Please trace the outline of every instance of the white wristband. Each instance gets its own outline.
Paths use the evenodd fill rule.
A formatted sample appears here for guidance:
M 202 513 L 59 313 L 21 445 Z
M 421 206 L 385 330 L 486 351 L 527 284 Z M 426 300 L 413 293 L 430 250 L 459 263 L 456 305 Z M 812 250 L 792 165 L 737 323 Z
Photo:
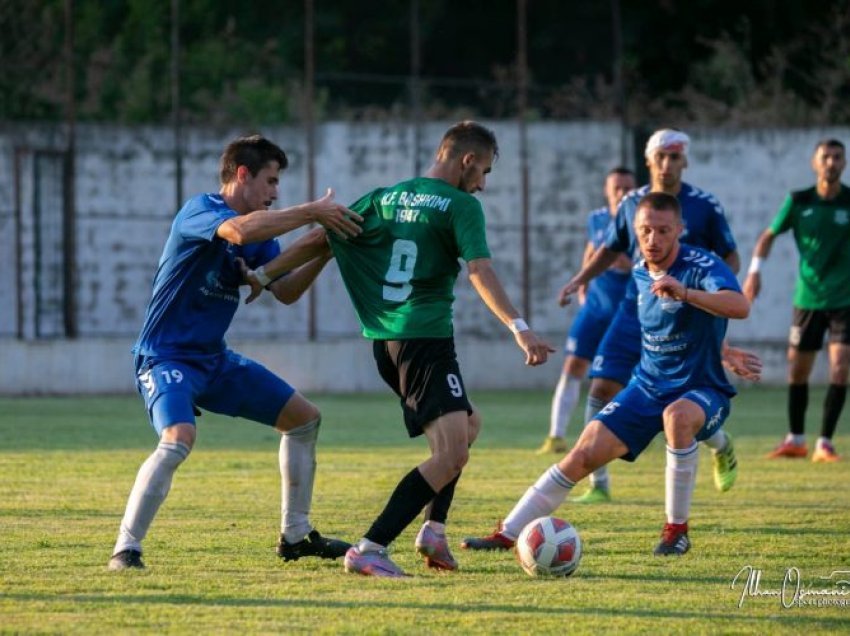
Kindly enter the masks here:
M 748 272 L 750 274 L 759 272 L 763 261 L 763 257 L 753 256 L 751 260 Z
M 512 320 L 509 324 L 509 328 L 513 334 L 517 334 L 524 331 L 528 331 L 529 327 L 527 323 L 521 318 L 517 318 Z
M 264 266 L 261 266 L 254 270 L 253 271 L 255 277 L 262 287 L 266 287 L 273 281 L 268 276 L 265 271 Z

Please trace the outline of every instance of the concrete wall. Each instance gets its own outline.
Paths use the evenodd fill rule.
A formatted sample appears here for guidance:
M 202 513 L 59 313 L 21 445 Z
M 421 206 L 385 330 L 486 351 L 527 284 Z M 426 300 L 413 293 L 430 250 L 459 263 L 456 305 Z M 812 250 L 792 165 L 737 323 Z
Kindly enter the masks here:
M 38 201 L 45 215 L 62 203 L 57 181 L 61 175 L 54 162 L 35 164 L 36 151 L 62 148 L 61 134 L 53 127 L 19 126 L 0 129 L 0 381 L 0 393 L 121 391 L 130 386 L 128 351 L 140 325 L 159 253 L 175 210 L 171 132 L 163 128 L 79 127 L 76 188 L 78 263 L 77 279 L 79 342 L 35 339 L 36 270 L 50 244 L 36 250 L 33 213 Z M 586 212 L 602 204 L 601 181 L 607 169 L 620 161 L 619 129 L 614 123 L 540 123 L 529 125 L 532 232 L 530 322 L 559 345 L 575 309 L 561 310 L 554 302 L 555 294 L 581 260 Z M 827 134 L 848 140 L 848 129 L 731 131 L 694 129 L 687 180 L 714 193 L 724 203 L 745 264 L 758 234 L 770 220 L 788 190 L 812 185 L 809 160 L 815 140 Z M 316 284 L 319 343 L 307 344 L 308 304 L 283 307 L 266 298 L 238 312 L 230 339 L 249 355 L 255 354 L 306 390 L 356 390 L 379 387 L 371 367 L 371 354 L 357 338 L 356 321 L 333 263 Z M 411 128 L 401 123 L 365 124 L 330 122 L 319 127 L 317 141 L 317 188 L 333 186 L 340 201 L 351 201 L 367 190 L 411 176 L 414 163 Z M 508 336 L 461 277 L 455 311 L 457 331 L 468 355 L 464 368 L 470 387 L 549 386 L 558 372 L 558 360 L 545 370 L 525 370 Z M 516 305 L 521 303 L 520 186 L 517 128 L 512 122 L 493 122 L 502 152 L 481 198 L 487 214 L 489 239 L 498 271 Z M 797 256 L 790 236 L 779 239 L 765 270 L 766 289 L 749 320 L 731 325 L 732 340 L 756 347 L 769 360 L 767 379 L 780 381 L 784 373 L 784 344 L 789 322 Z M 223 144 L 242 131 L 194 130 L 186 134 L 184 194 L 217 190 L 217 160 Z M 281 204 L 293 204 L 305 200 L 304 134 L 296 128 L 280 127 L 262 131 L 287 149 L 292 164 L 282 178 Z M 434 145 L 448 123 L 426 125 L 424 138 Z M 420 159 L 426 166 L 433 149 L 423 147 Z M 21 323 L 25 339 L 14 338 Z

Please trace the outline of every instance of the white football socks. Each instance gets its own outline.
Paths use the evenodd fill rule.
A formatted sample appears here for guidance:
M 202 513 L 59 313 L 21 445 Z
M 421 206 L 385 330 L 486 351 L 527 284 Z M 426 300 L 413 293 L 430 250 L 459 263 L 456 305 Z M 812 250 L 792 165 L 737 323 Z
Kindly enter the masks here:
M 720 428 L 710 437 L 703 441 L 704 444 L 713 450 L 716 451 L 722 450 L 726 445 L 727 441 L 727 436 L 724 430 Z
M 785 442 L 793 444 L 799 446 L 805 445 L 805 434 L 794 434 L 789 432 L 785 438 Z
M 541 516 L 549 515 L 561 505 L 575 484 L 575 483 L 562 474 L 556 463 L 541 475 L 535 484 L 528 489 L 505 519 L 500 531 L 504 536 L 515 540 L 524 527 L 530 522 Z
M 113 554 L 126 550 L 137 550 L 141 553 L 141 544 L 159 508 L 169 492 L 173 476 L 176 470 L 189 454 L 191 449 L 183 443 L 160 441 L 156 449 L 145 461 L 139 469 L 134 485 L 131 491 L 120 527 Z
M 694 489 L 699 456 L 697 442 L 693 441 L 691 445 L 684 449 L 673 449 L 668 444 L 667 449 L 665 501 L 665 510 L 668 523 L 679 524 L 688 522 L 693 491 Z
M 298 543 L 312 530 L 309 519 L 316 466 L 316 445 L 321 418 L 318 418 L 282 434 L 279 452 L 279 461 L 281 477 L 281 501 L 282 511 L 281 530 L 287 543 Z
M 599 488 L 609 491 L 609 476 L 607 463 L 591 473 L 589 480 L 591 488 Z M 585 415 L 585 426 L 594 419 L 595 415 L 605 406 L 606 402 L 598 398 L 592 396 L 588 396 L 586 404 Z
M 549 437 L 565 437 L 570 418 L 579 398 L 581 379 L 562 372 L 554 393 L 551 408 Z

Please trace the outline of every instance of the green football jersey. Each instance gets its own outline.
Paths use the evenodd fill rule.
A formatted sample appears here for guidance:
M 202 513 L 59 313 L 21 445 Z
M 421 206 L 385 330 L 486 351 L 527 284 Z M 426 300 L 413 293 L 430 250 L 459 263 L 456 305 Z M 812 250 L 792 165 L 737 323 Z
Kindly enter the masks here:
M 454 287 L 460 268 L 459 259 L 466 261 L 489 257 L 482 206 L 475 197 L 452 186 L 444 180 L 422 177 L 370 192 L 349 207 L 364 217 L 361 235 L 342 240 L 330 233 L 331 245 L 346 288 L 351 298 L 365 337 L 390 340 L 453 336 L 452 305 L 454 298 Z
M 791 193 L 784 202 L 770 227 L 774 234 L 780 234 L 791 229 L 799 252 L 799 268 L 793 304 L 800 309 L 813 310 L 833 309 L 850 306 L 850 191 L 842 184 L 838 195 L 829 201 L 819 198 L 815 187 Z

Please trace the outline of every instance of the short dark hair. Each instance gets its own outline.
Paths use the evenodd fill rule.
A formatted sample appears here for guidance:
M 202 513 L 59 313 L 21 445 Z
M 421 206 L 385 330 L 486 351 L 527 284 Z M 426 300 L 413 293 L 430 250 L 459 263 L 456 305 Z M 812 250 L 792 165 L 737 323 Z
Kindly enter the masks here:
M 638 210 L 645 207 L 660 211 L 667 210 L 673 211 L 680 220 L 682 215 L 681 209 L 681 205 L 676 197 L 667 193 L 661 192 L 650 192 L 640 199 L 637 208 Z
M 446 131 L 437 150 L 438 157 L 453 158 L 465 153 L 485 150 L 493 152 L 494 159 L 498 157 L 498 145 L 495 135 L 491 130 L 476 122 L 469 120 L 465 120 L 455 124 Z
M 815 152 L 822 147 L 835 147 L 840 148 L 844 153 L 845 149 L 844 144 L 840 140 L 833 138 L 825 138 L 818 141 L 815 147 Z
M 260 135 L 251 135 L 237 138 L 228 144 L 220 159 L 220 184 L 226 184 L 234 180 L 239 166 L 245 166 L 253 177 L 271 161 L 276 161 L 281 171 L 287 168 L 288 160 L 283 150 L 277 145 Z
M 608 171 L 607 176 L 615 175 L 635 176 L 634 171 L 624 166 L 617 166 Z

